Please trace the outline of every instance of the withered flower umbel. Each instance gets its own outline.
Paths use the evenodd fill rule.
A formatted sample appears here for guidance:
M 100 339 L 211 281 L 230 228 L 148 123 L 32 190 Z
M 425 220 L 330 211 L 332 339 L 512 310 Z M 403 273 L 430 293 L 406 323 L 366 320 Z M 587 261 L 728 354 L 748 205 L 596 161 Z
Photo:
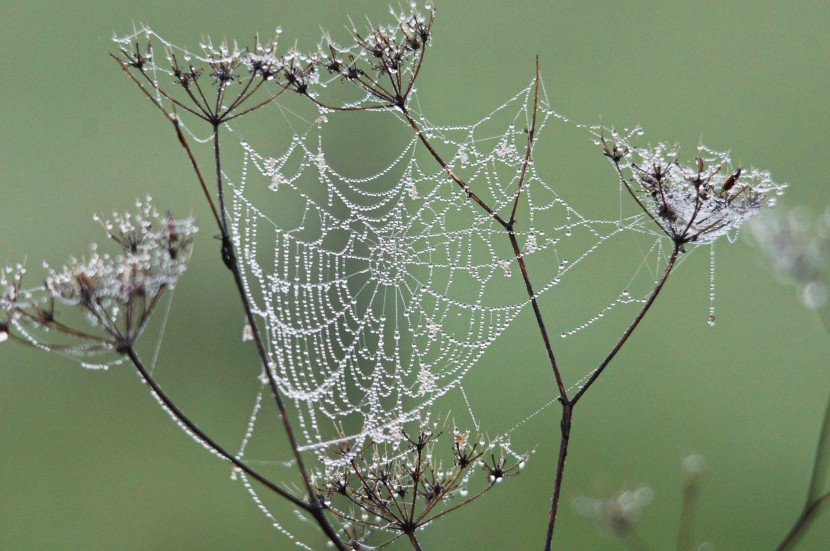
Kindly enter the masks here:
M 410 435 L 403 432 L 401 446 L 392 446 L 393 452 L 385 445 L 372 444 L 360 451 L 355 451 L 344 445 L 337 446 L 334 450 L 336 457 L 334 464 L 314 478 L 323 481 L 318 488 L 320 500 L 341 522 L 344 530 L 359 527 L 364 536 L 372 532 L 384 532 L 392 534 L 392 540 L 403 537 L 414 538 L 417 530 L 446 514 L 475 500 L 507 476 L 515 473 L 524 465 L 525 457 L 516 457 L 503 442 L 496 440 L 488 443 L 470 437 L 468 432 L 455 431 L 450 454 L 446 459 L 436 445 L 442 435 L 424 425 L 416 434 Z M 476 485 L 472 480 L 477 471 L 487 477 Z M 486 450 L 491 450 L 490 459 L 481 460 Z M 507 454 L 514 456 L 512 462 L 505 458 Z M 343 458 L 350 458 L 344 465 Z M 471 485 L 476 489 L 470 494 Z
M 605 156 L 613 163 L 621 181 L 638 204 L 672 240 L 681 245 L 688 243 L 709 243 L 724 235 L 730 234 L 763 208 L 772 207 L 787 185 L 773 182 L 768 171 L 733 167 L 727 152 L 719 152 L 700 146 L 694 162 L 686 166 L 678 160 L 678 148 L 662 143 L 653 148 L 643 148 L 630 145 L 627 139 L 637 131 L 624 136 L 612 131 L 610 144 L 605 138 L 602 129 L 598 129 L 599 140 Z
M 164 290 L 173 288 L 186 269 L 196 228 L 192 219 L 175 220 L 170 213 L 162 215 L 154 209 L 148 197 L 144 202 L 138 200 L 136 213 L 114 213 L 111 219 L 96 218 L 104 227 L 110 240 L 119 246 L 120 251 L 113 255 L 101 252 L 93 244 L 88 258 L 73 258 L 60 270 L 50 268 L 43 287 L 26 302 L 19 301 L 21 269 L 10 278 L 0 277 L 0 307 L 7 312 L 8 320 L 0 320 L 0 329 L 8 333 L 13 316 L 30 328 L 68 337 L 70 342 L 57 343 L 40 340 L 18 323 L 18 327 L 30 343 L 45 349 L 57 348 L 82 353 L 117 351 L 126 346 L 131 346 L 147 324 Z M 86 321 L 86 329 L 55 317 L 55 303 L 80 308 Z

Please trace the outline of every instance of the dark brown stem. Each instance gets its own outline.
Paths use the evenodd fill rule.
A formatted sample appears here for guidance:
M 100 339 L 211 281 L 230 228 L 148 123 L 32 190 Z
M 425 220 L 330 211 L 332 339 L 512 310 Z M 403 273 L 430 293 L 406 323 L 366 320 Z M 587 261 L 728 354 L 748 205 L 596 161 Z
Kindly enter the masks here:
M 801 513 L 792 527 L 780 544 L 776 547 L 776 551 L 783 551 L 791 548 L 799 541 L 806 529 L 814 519 L 816 514 L 823 508 L 830 505 L 830 491 L 822 496 L 808 504 Z
M 550 551 L 552 547 L 555 524 L 561 491 L 561 486 L 570 438 L 573 410 L 579 400 L 602 373 L 630 337 L 652 305 L 665 284 L 675 265 L 683 243 L 677 240 L 660 279 L 644 304 L 632 322 L 597 369 L 593 372 L 587 383 L 569 400 L 561 400 L 563 408 L 561 424 L 561 433 L 560 448 L 554 485 L 551 501 L 551 507 L 545 545 L 545 551 Z
M 545 547 L 545 551 L 550 551 L 552 546 L 555 523 L 560 499 L 561 489 L 570 436 L 573 412 L 573 404 L 565 402 L 563 403 L 562 418 L 560 423 L 561 435 L 554 486 L 552 493 Z
M 322 506 L 307 470 L 296 440 L 290 420 L 275 377 L 269 366 L 269 357 L 251 305 L 246 292 L 237 257 L 227 228 L 222 187 L 218 126 L 214 126 L 214 150 L 217 180 L 219 191 L 219 206 L 222 217 L 222 252 L 225 265 L 229 268 L 233 275 L 239 297 L 245 312 L 247 322 L 251 329 L 261 363 L 269 382 L 275 402 L 277 406 L 282 424 L 308 496 L 309 504 L 309 511 L 315 518 L 329 539 L 338 549 L 345 550 L 346 548 L 324 515 Z
M 666 266 L 660 279 L 637 315 L 607 356 L 593 373 L 585 384 L 580 388 L 571 401 L 572 405 L 578 402 L 585 393 L 597 379 L 620 350 L 637 327 L 651 307 L 663 287 L 674 267 L 681 250 L 683 243 L 677 240 L 674 245 L 673 250 L 669 258 Z
M 221 221 L 221 229 L 223 241 L 225 241 L 228 235 L 227 217 L 224 199 L 224 192 L 222 182 L 219 137 L 219 123 L 213 123 L 213 130 L 214 160 L 216 176 L 217 194 L 219 206 L 219 213 Z
M 408 534 L 409 540 L 413 548 L 417 551 L 423 551 L 417 539 L 414 534 L 415 533 L 410 533 Z
M 826 506 L 830 506 L 830 491 L 826 491 L 827 470 L 830 465 L 830 399 L 828 399 L 816 452 L 808 495 L 804 508 L 785 537 L 776 549 L 780 551 L 792 548 L 798 541 L 821 509 Z
M 415 121 L 405 106 L 399 105 L 398 107 L 418 137 L 428 150 L 433 157 L 441 166 L 453 181 L 464 191 L 466 195 L 483 209 L 488 214 L 501 224 L 502 226 L 507 227 L 508 223 L 497 213 L 494 211 L 473 192 L 468 184 L 455 174 L 449 166 L 434 148 Z
M 533 142 L 535 135 L 537 111 L 538 111 L 538 98 L 540 82 L 539 63 L 539 58 L 537 54 L 534 94 L 534 102 L 531 127 L 527 130 L 527 143 L 525 155 L 517 188 L 509 221 L 510 226 L 514 223 L 517 209 L 523 186 L 526 176 L 528 166 L 531 159 Z
M 331 542 L 341 551 L 346 551 L 346 547 L 341 541 L 329 523 L 314 493 L 310 502 L 306 503 L 261 475 L 246 464 L 231 454 L 210 437 L 182 412 L 161 388 L 142 363 L 132 346 L 128 346 L 123 349 L 123 353 L 127 355 L 144 381 L 148 383 L 155 394 L 169 411 L 206 445 L 247 474 L 296 506 L 306 511 L 312 516 Z
M 128 346 L 122 351 L 131 361 L 141 377 L 150 387 L 154 393 L 174 417 L 196 436 L 203 443 L 244 472 L 282 497 L 290 501 L 294 505 L 308 511 L 308 504 L 299 499 L 263 476 L 226 450 L 203 431 L 186 415 L 176 405 L 163 390 L 146 368 L 134 350 L 132 346 Z
M 536 295 L 533 289 L 526 266 L 515 235 L 511 229 L 508 234 L 512 245 L 533 310 L 553 373 L 555 377 L 559 393 L 560 400 L 563 404 L 568 402 L 567 392 L 553 351 L 552 346 L 543 318 Z

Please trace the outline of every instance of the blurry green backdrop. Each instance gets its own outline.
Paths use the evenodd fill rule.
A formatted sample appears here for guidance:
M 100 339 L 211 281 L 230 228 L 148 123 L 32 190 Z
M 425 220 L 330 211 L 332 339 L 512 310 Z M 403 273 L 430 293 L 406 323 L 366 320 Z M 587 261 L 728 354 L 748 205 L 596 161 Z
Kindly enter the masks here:
M 79 1 L 70 3 L 6 0 L 0 6 L 0 75 L 0 261 L 25 261 L 36 279 L 42 258 L 58 265 L 102 237 L 90 215 L 130 207 L 135 198 L 151 192 L 158 207 L 196 216 L 203 225 L 191 268 L 177 290 L 157 374 L 167 389 L 202 426 L 233 448 L 241 436 L 257 370 L 252 350 L 240 343 L 241 313 L 208 225 L 208 213 L 170 128 L 109 59 L 112 33 L 125 34 L 142 21 L 176 44 L 195 46 L 202 35 L 249 42 L 257 31 L 266 37 L 280 24 L 286 45 L 297 39 L 299 50 L 313 49 L 322 26 L 343 35 L 347 15 L 382 22 L 388 18 L 386 1 L 110 2 Z M 778 285 L 757 251 L 740 242 L 717 244 L 718 325 L 708 328 L 708 259 L 699 252 L 681 267 L 632 341 L 577 410 L 557 537 L 558 549 L 623 549 L 570 509 L 571 499 L 649 484 L 656 494 L 636 530 L 655 550 L 673 547 L 683 479 L 679 460 L 689 452 L 701 452 L 707 464 L 695 534 L 722 549 L 769 549 L 782 537 L 799 511 L 806 492 L 822 410 L 830 390 L 830 339 L 815 317 L 799 305 L 793 289 Z M 433 45 L 419 87 L 421 105 L 433 122 L 471 123 L 511 96 L 531 79 L 534 55 L 539 54 L 549 99 L 556 110 L 579 121 L 643 126 L 652 141 L 680 141 L 691 152 L 701 138 L 715 149 L 731 149 L 734 159 L 771 170 L 775 178 L 792 184 L 782 203 L 822 209 L 830 203 L 827 172 L 830 72 L 830 4 L 825 1 L 642 2 L 440 1 Z M 0 349 L 0 549 L 289 549 L 222 464 L 190 441 L 155 404 L 130 369 L 91 373 L 64 359 L 5 343 Z M 517 440 L 538 450 L 521 475 L 424 533 L 426 549 L 539 549 L 543 538 L 560 412 L 554 407 L 518 432 Z M 480 414 L 510 427 L 551 397 L 550 376 L 529 309 L 482 358 L 466 388 Z M 579 163 L 550 164 L 563 197 L 616 208 L 618 197 L 614 177 L 585 184 Z M 624 327 L 606 322 L 564 353 L 572 363 L 605 351 Z M 830 515 L 825 515 L 805 539 L 802 549 L 824 549 L 830 538 Z M 340 153 L 360 166 L 361 150 Z M 585 161 L 607 169 L 599 156 Z M 546 155 L 543 141 L 535 156 Z

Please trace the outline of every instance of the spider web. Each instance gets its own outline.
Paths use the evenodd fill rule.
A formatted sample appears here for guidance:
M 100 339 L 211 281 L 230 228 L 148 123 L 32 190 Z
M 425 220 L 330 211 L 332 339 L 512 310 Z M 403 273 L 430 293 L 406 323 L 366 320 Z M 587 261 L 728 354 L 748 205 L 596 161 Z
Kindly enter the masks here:
M 268 338 L 271 366 L 285 396 L 296 404 L 304 439 L 302 450 L 312 450 L 325 462 L 331 444 L 346 441 L 356 450 L 368 442 L 398 444 L 404 426 L 421 418 L 439 398 L 460 387 L 465 376 L 530 301 L 504 228 L 456 186 L 432 157 L 425 156 L 414 134 L 394 159 L 373 175 L 354 177 L 337 170 L 327 160 L 326 125 L 337 115 L 322 110 L 316 120 L 294 138 L 281 154 L 271 154 L 242 140 L 242 177 L 233 182 L 229 217 L 236 246 L 240 252 L 247 292 Z M 538 175 L 531 161 L 522 193 L 518 217 L 524 224 L 515 231 L 527 264 L 546 268 L 532 273 L 536 296 L 546 294 L 614 236 L 631 231 L 647 235 L 653 244 L 641 259 L 664 257 L 642 215 L 594 221 L 582 215 Z M 519 179 L 533 110 L 533 82 L 480 121 L 464 126 L 439 126 L 416 114 L 417 123 L 435 145 L 453 156 L 447 162 L 494 211 L 510 215 Z M 562 333 L 563 337 L 590 325 L 616 305 L 643 301 L 623 289 L 613 293 L 606 306 Z M 572 124 L 542 103 L 538 113 L 536 140 L 552 122 Z

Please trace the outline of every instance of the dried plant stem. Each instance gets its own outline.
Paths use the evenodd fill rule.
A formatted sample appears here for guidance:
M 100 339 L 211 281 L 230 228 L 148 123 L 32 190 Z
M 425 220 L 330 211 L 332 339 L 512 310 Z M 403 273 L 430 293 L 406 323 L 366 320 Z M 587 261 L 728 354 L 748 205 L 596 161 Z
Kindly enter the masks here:
M 267 376 L 283 427 L 307 493 L 308 503 L 303 502 L 290 494 L 275 490 L 282 497 L 291 496 L 291 501 L 312 515 L 327 537 L 337 549 L 343 551 L 347 549 L 325 516 L 324 509 L 309 476 L 299 449 L 276 379 L 270 368 L 268 355 L 248 298 L 238 261 L 228 229 L 221 169 L 221 154 L 219 138 L 219 129 L 231 112 L 239 104 L 235 104 L 220 114 L 222 102 L 220 91 L 213 112 L 207 111 L 202 116 L 176 101 L 162 91 L 149 79 L 150 85 L 161 93 L 174 104 L 182 107 L 211 123 L 213 130 L 213 145 L 218 204 L 218 209 L 208 189 L 200 168 L 182 130 L 176 113 L 170 113 L 131 72 L 129 65 L 113 56 L 125 72 L 141 90 L 174 126 L 179 142 L 185 151 L 221 232 L 222 258 L 225 265 L 232 272 L 236 288 L 255 341 L 262 366 Z M 259 108 L 273 100 L 275 96 L 255 107 Z M 192 99 L 199 105 L 199 101 L 191 95 Z M 266 484 L 270 489 L 275 487 Z
M 606 357 L 598 367 L 592 374 L 588 381 L 584 384 L 571 400 L 571 404 L 576 404 L 600 375 L 626 342 L 651 307 L 667 280 L 675 265 L 681 251 L 683 243 L 679 242 L 675 242 L 672 252 L 668 259 L 666 266 L 661 277 L 638 313 L 632 322 Z
M 828 493 L 813 501 L 805 507 L 788 533 L 782 541 L 776 548 L 777 551 L 782 551 L 793 548 L 803 535 L 807 528 L 814 519 L 816 514 L 823 508 L 830 505 L 830 491 Z
M 346 551 L 346 547 L 342 543 L 326 518 L 319 504 L 309 503 L 303 501 L 257 472 L 225 449 L 203 431 L 186 415 L 182 411 L 164 391 L 145 367 L 131 345 L 125 347 L 122 351 L 132 362 L 142 379 L 149 384 L 154 393 L 172 415 L 191 431 L 207 446 L 247 474 L 296 506 L 312 515 L 312 516 L 329 539 L 340 551 Z
M 239 264 L 227 226 L 221 171 L 219 135 L 219 124 L 214 124 L 214 158 L 216 170 L 219 203 L 219 207 L 222 217 L 221 234 L 222 242 L 222 259 L 232 273 L 239 297 L 254 339 L 263 369 L 267 376 L 283 427 L 303 482 L 308 498 L 308 503 L 305 508 L 315 519 L 330 541 L 341 551 L 346 551 L 345 546 L 325 516 L 323 506 L 319 499 L 304 462 L 275 377 L 269 366 L 269 357 L 246 291 Z
M 571 399 L 562 401 L 561 437 L 556 476 L 552 493 L 551 504 L 545 547 L 545 551 L 551 551 L 556 518 L 561 492 L 561 486 L 570 438 L 574 407 L 588 389 L 593 384 L 624 345 L 647 313 L 665 284 L 675 265 L 681 250 L 682 242 L 676 242 L 661 277 L 637 315 L 607 356 L 593 373 L 589 379 Z
M 286 490 L 277 485 L 250 467 L 244 462 L 233 455 L 204 432 L 183 412 L 163 390 L 158 383 L 144 365 L 132 346 L 127 346 L 122 351 L 131 361 L 143 381 L 149 385 L 153 392 L 173 416 L 189 430 L 205 445 L 230 462 L 242 471 L 267 487 L 296 506 L 305 509 L 308 505 Z
M 830 506 L 830 491 L 826 490 L 825 484 L 828 477 L 828 467 L 830 467 L 830 397 L 825 408 L 825 413 L 819 438 L 808 495 L 805 505 L 795 522 L 776 550 L 783 551 L 792 548 L 800 539 L 819 511 L 825 507 Z
M 423 551 L 417 539 L 413 533 L 408 533 L 409 540 L 413 548 L 417 551 Z

